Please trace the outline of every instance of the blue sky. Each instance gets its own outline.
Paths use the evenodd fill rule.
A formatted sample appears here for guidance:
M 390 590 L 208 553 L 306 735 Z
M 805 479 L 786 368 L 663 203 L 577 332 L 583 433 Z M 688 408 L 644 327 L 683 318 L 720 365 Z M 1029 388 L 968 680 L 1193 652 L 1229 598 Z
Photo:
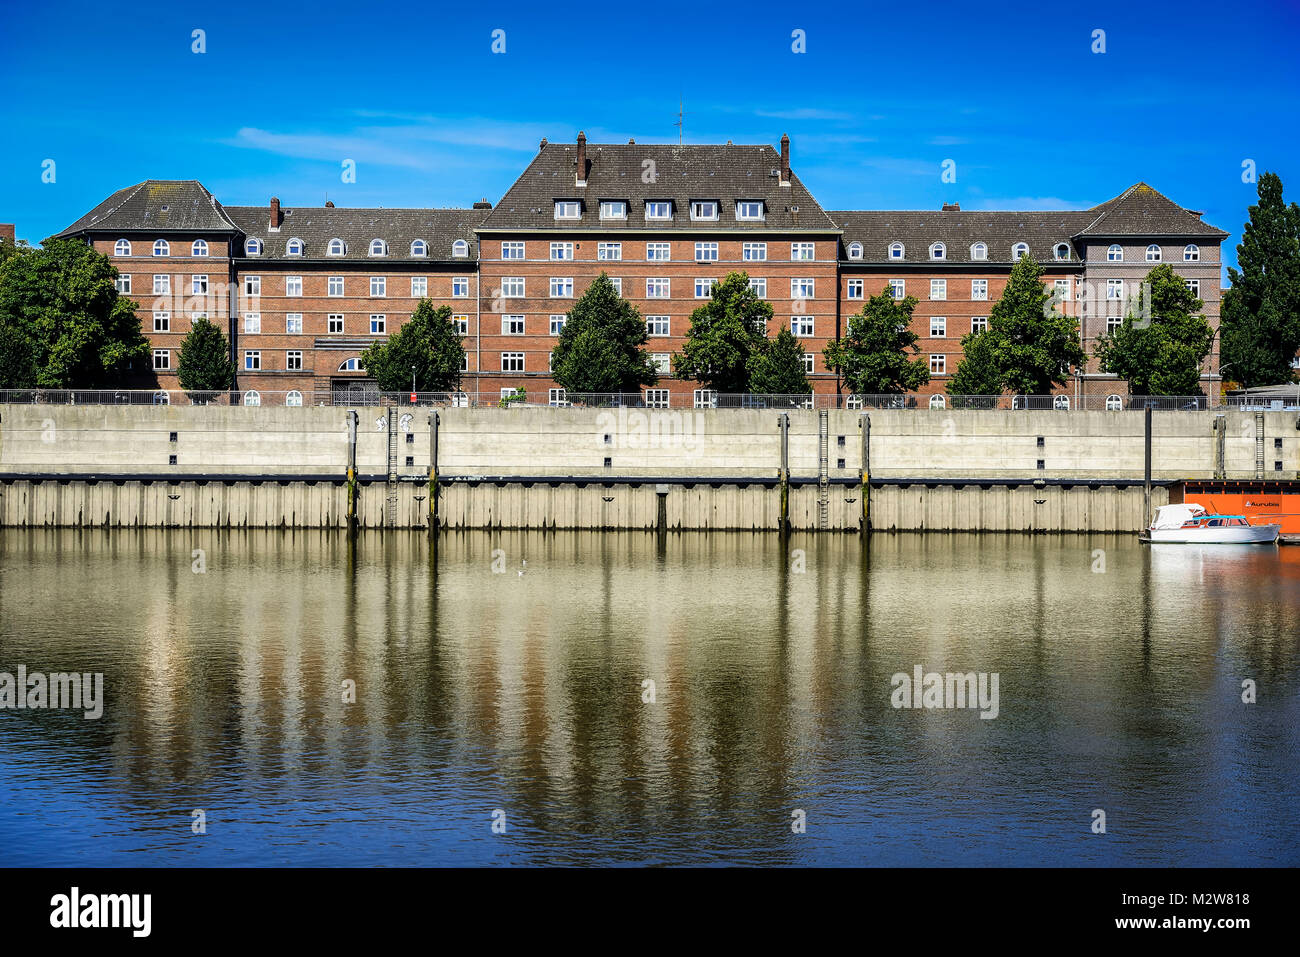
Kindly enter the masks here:
M 146 0 L 121 8 L 102 3 L 9 6 L 0 40 L 6 149 L 0 152 L 0 221 L 15 221 L 19 236 L 36 242 L 70 223 L 115 189 L 149 178 L 197 178 L 228 204 L 260 204 L 277 194 L 286 205 L 460 206 L 501 195 L 534 154 L 540 138 L 572 139 L 581 128 L 593 142 L 674 141 L 679 97 L 685 99 L 685 140 L 772 143 L 790 133 L 794 168 L 826 208 L 934 208 L 953 200 L 968 208 L 1088 207 L 1142 179 L 1233 235 L 1224 248 L 1230 262 L 1255 186 L 1242 182 L 1242 162 L 1281 173 L 1289 198 L 1300 199 L 1296 101 L 1300 90 L 1300 3 L 1259 2 L 1240 9 L 1221 3 L 960 4 L 939 2 L 798 4 L 768 2 L 587 4 L 227 3 L 194 11 Z M 356 183 L 341 182 L 342 160 L 356 161 Z M 205 30 L 206 53 L 192 53 L 193 30 Z M 804 30 L 807 53 L 792 52 L 792 31 Z M 940 180 L 945 159 L 956 162 L 956 183 Z M 42 163 L 55 160 L 55 183 L 42 183 Z M 505 30 L 505 53 L 490 50 L 496 29 Z M 1096 29 L 1105 30 L 1105 53 L 1092 53 Z

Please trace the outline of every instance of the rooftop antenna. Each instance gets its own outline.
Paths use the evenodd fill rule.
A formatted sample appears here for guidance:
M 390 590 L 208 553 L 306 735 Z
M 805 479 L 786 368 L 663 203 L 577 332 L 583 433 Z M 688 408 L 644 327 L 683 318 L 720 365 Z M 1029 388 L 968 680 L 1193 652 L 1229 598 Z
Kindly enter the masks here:
M 674 125 L 678 127 L 679 133 L 679 146 L 681 146 L 683 142 L 684 119 L 685 115 L 684 108 L 684 100 L 679 98 L 679 105 L 678 120 Z

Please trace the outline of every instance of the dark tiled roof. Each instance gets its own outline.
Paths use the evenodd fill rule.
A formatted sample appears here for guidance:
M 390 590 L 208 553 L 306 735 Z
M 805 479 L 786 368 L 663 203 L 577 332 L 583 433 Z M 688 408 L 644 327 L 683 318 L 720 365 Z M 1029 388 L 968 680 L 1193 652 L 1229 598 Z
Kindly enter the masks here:
M 762 231 L 786 229 L 835 231 L 836 227 L 796 175 L 792 174 L 790 187 L 779 186 L 780 154 L 769 145 L 586 144 L 587 186 L 576 186 L 577 145 L 573 143 L 546 143 L 483 223 L 483 229 L 591 230 L 596 228 L 625 230 L 700 229 L 690 218 L 691 200 L 716 200 L 720 205 L 717 228 Z M 765 222 L 736 222 L 736 200 L 764 200 L 766 217 Z M 672 200 L 675 206 L 672 223 L 645 220 L 646 200 Z M 629 204 L 627 221 L 600 221 L 598 204 L 603 200 L 624 200 Z M 553 203 L 558 199 L 580 199 L 585 202 L 580 220 L 555 220 Z M 647 168 L 656 174 L 653 182 L 642 181 Z
M 176 230 L 199 232 L 230 232 L 236 227 L 214 196 L 197 180 L 147 180 L 118 191 L 56 236 L 65 237 L 89 231 L 124 233 L 135 231 L 154 232 Z
M 830 211 L 829 216 L 844 229 L 841 256 L 846 259 L 849 245 L 856 241 L 863 245 L 862 262 L 889 263 L 888 250 L 895 241 L 904 243 L 904 263 L 930 262 L 930 246 L 937 242 L 945 243 L 945 262 L 972 263 L 971 246 L 980 241 L 986 245 L 988 262 L 1011 263 L 1013 246 L 1020 242 L 1028 243 L 1031 257 L 1044 262 L 1054 260 L 1054 246 L 1063 242 L 1070 247 L 1070 260 L 1077 263 L 1081 260 L 1071 238 L 1096 217 L 1091 211 L 947 211 Z
M 1113 199 L 1101 204 L 1090 211 L 1097 214 L 1093 222 L 1081 231 L 1081 235 L 1092 237 L 1145 236 L 1207 236 L 1225 239 L 1229 234 L 1201 220 L 1200 214 L 1184 209 L 1145 183 L 1138 183 Z
M 491 210 L 484 209 L 425 209 L 314 207 L 281 207 L 282 221 L 278 232 L 270 232 L 270 206 L 230 206 L 226 211 L 247 237 L 260 239 L 263 244 L 262 254 L 255 258 L 272 261 L 289 260 L 404 261 L 452 260 L 452 244 L 459 238 L 468 243 L 468 260 L 474 261 L 477 251 L 475 228 Z M 387 257 L 370 257 L 369 249 L 372 239 L 383 239 L 388 245 Z M 327 256 L 329 241 L 335 238 L 344 239 L 346 252 L 343 257 Z M 302 257 L 286 256 L 287 243 L 294 238 L 303 240 L 304 250 Z M 411 257 L 411 242 L 423 239 L 429 246 L 427 257 Z

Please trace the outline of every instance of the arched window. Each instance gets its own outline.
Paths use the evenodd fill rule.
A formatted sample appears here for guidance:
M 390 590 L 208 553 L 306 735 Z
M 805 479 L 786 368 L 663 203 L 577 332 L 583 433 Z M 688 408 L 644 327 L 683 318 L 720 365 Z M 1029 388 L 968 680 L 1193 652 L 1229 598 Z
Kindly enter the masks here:
M 1029 250 L 1028 244 L 1023 242 L 1015 244 L 1012 249 L 1012 261 L 1018 261 L 1021 256 L 1028 254 Z
M 361 371 L 362 367 L 361 367 L 359 358 L 354 357 L 346 360 L 339 366 L 338 371 L 342 372 L 349 371 Z
M 1184 261 L 1191 262 L 1199 261 L 1199 247 L 1194 244 L 1188 244 L 1184 250 Z
M 303 255 L 304 245 L 302 240 L 297 238 L 291 238 L 286 245 L 286 255 L 297 257 Z
M 1159 246 L 1155 244 L 1147 246 L 1145 257 L 1147 262 L 1161 262 L 1161 250 Z
M 469 252 L 468 243 L 464 240 L 457 240 L 453 243 L 452 250 L 452 256 L 458 258 L 467 258 Z
M 115 242 L 114 253 L 117 256 L 131 256 L 131 246 L 130 242 L 124 239 L 120 239 Z
M 1059 243 L 1054 248 L 1054 258 L 1057 260 L 1069 260 L 1069 246 L 1064 243 Z
M 294 390 L 287 393 L 285 405 L 289 407 L 301 407 L 303 404 L 303 396 L 300 391 Z
M 902 260 L 904 257 L 904 245 L 900 242 L 893 242 L 889 248 L 889 259 L 894 260 Z
M 1123 248 L 1118 244 L 1113 244 L 1108 247 L 1107 256 L 1107 260 L 1113 262 L 1123 262 Z
M 170 405 L 170 394 L 166 391 L 161 390 L 153 392 L 152 401 L 154 405 Z
M 260 393 L 254 390 L 249 390 L 244 393 L 243 398 L 243 406 L 261 406 L 261 400 Z
M 410 255 L 413 257 L 427 257 L 427 245 L 425 241 L 421 239 L 416 239 L 410 243 Z
M 1123 405 L 1121 396 L 1115 394 L 1111 394 L 1106 397 L 1105 404 L 1106 411 L 1121 411 Z
M 1069 410 L 1070 406 L 1070 401 L 1067 395 L 1057 395 L 1053 401 L 1053 407 L 1057 410 Z
M 848 259 L 859 260 L 862 258 L 862 254 L 863 248 L 861 242 L 853 242 L 848 245 L 847 250 Z
M 331 256 L 341 256 L 345 254 L 345 244 L 343 240 L 338 238 L 334 238 L 330 240 L 327 250 L 327 254 Z
M 207 257 L 209 254 L 209 247 L 207 242 L 201 239 L 197 239 L 192 244 L 192 257 Z
M 244 242 L 246 256 L 257 256 L 261 255 L 262 249 L 262 243 L 260 239 L 254 238 L 249 238 Z
M 987 245 L 982 242 L 977 242 L 970 247 L 970 256 L 972 260 L 987 260 Z
M 936 242 L 930 246 L 929 251 L 930 258 L 933 260 L 942 260 L 946 258 L 946 246 L 941 242 Z
M 372 239 L 369 248 L 369 256 L 385 256 L 387 253 L 386 243 L 381 239 Z
M 929 402 L 929 408 L 934 409 L 942 409 L 946 408 L 945 396 L 939 394 L 935 394 L 930 397 Z
M 160 239 L 153 244 L 153 256 L 169 256 L 169 245 L 167 241 Z

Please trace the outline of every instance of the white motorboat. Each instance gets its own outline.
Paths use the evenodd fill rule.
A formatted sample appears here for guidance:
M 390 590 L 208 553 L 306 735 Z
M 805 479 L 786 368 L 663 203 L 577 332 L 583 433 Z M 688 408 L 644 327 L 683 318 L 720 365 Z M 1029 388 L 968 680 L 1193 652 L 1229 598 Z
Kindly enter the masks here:
M 1280 524 L 1266 524 L 1252 525 L 1245 516 L 1211 514 L 1202 506 L 1191 502 L 1158 507 L 1155 518 L 1142 540 L 1150 543 L 1209 544 L 1276 544 L 1281 528 Z

